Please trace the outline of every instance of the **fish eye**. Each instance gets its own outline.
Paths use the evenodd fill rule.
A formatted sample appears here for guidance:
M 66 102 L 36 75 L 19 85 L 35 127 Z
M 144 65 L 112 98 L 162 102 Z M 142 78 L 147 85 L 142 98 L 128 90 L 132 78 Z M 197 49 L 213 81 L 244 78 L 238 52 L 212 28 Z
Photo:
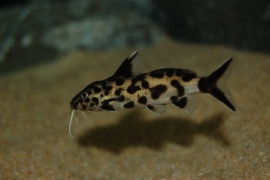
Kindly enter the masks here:
M 88 94 L 87 92 L 83 92 L 82 94 L 81 92 L 81 97 L 84 98 L 85 98 L 89 95 Z

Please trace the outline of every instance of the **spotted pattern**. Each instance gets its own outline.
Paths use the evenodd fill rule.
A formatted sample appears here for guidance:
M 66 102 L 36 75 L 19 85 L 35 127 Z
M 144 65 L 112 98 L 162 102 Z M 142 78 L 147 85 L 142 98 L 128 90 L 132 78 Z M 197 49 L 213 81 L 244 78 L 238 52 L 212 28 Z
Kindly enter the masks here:
M 113 93 L 118 96 L 121 94 L 122 89 L 118 89 Z
M 147 98 L 145 96 L 141 96 L 138 100 L 139 103 L 142 104 L 147 104 Z
M 158 99 L 160 96 L 161 95 L 166 92 L 167 88 L 167 86 L 160 84 L 162 85 L 158 85 L 152 88 L 150 88 L 151 96 L 153 99 Z
M 112 86 L 106 86 L 105 90 L 108 91 L 110 91 L 112 88 Z
M 149 84 L 148 81 L 142 81 L 142 84 L 141 84 L 143 88 L 148 89 L 149 88 Z
M 172 77 L 174 73 L 174 70 L 170 68 L 166 70 L 166 73 L 167 77 Z
M 94 86 L 93 90 L 94 88 L 94 93 L 98 93 L 101 92 L 101 88 L 100 88 L 96 86 Z
M 125 97 L 122 95 L 118 98 L 119 102 L 121 102 L 125 101 Z
M 124 108 L 133 108 L 135 105 L 136 104 L 132 101 L 129 102 L 124 105 Z
M 94 103 L 94 104 L 98 105 L 99 101 L 98 98 L 94 97 L 93 96 L 92 100 Z
M 127 92 L 130 94 L 133 94 L 137 92 L 139 89 L 140 91 L 140 87 L 138 86 L 134 86 L 136 85 L 132 84 L 127 88 Z
M 86 103 L 90 102 L 90 98 L 86 98 L 85 101 Z
M 184 94 L 184 87 L 176 80 L 172 80 L 171 83 L 172 86 L 176 88 L 178 92 L 178 96 L 183 96 Z

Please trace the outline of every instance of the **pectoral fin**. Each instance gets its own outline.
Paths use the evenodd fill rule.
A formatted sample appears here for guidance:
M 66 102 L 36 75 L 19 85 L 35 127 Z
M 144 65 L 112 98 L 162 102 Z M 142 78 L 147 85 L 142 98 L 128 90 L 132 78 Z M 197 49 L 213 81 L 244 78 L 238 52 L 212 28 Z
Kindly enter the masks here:
M 106 100 L 104 103 L 103 102 L 99 108 L 100 110 L 109 111 L 118 111 L 122 109 L 121 105 L 119 101 L 115 100 L 109 101 L 111 100 Z
M 166 105 L 147 105 L 146 108 L 156 114 L 159 115 L 163 114 L 166 110 L 166 108 L 167 110 Z

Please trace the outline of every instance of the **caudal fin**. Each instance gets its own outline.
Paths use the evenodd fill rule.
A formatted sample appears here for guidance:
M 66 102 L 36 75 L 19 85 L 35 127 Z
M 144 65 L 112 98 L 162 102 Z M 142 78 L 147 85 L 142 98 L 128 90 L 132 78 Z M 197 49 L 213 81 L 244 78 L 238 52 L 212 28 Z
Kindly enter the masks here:
M 226 84 L 226 79 L 228 75 L 229 71 L 228 70 L 229 66 L 232 61 L 232 58 L 230 58 L 224 62 L 219 68 L 209 75 L 210 76 L 200 78 L 198 85 L 199 90 L 204 93 L 208 93 L 210 94 L 220 101 L 232 111 L 236 111 L 231 94 Z

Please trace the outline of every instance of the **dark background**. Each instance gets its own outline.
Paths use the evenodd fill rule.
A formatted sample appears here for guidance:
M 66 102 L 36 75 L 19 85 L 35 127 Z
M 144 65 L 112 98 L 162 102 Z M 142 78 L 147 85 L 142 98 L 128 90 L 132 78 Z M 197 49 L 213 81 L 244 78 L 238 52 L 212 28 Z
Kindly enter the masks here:
M 270 0 L 242 0 L 232 1 L 210 0 L 198 1 L 200 0 L 125 0 L 104 0 L 101 2 L 97 0 L 60 0 L 56 1 L 50 0 L 8 0 L 0 2 L 0 74 L 20 69 L 27 66 L 54 60 L 58 56 L 76 49 L 99 50 L 122 49 L 131 47 L 135 49 L 152 45 L 158 41 L 164 32 L 175 40 L 195 43 L 212 44 L 210 45 L 220 44 L 227 45 L 232 47 L 250 51 L 260 51 L 268 53 L 270 48 Z

